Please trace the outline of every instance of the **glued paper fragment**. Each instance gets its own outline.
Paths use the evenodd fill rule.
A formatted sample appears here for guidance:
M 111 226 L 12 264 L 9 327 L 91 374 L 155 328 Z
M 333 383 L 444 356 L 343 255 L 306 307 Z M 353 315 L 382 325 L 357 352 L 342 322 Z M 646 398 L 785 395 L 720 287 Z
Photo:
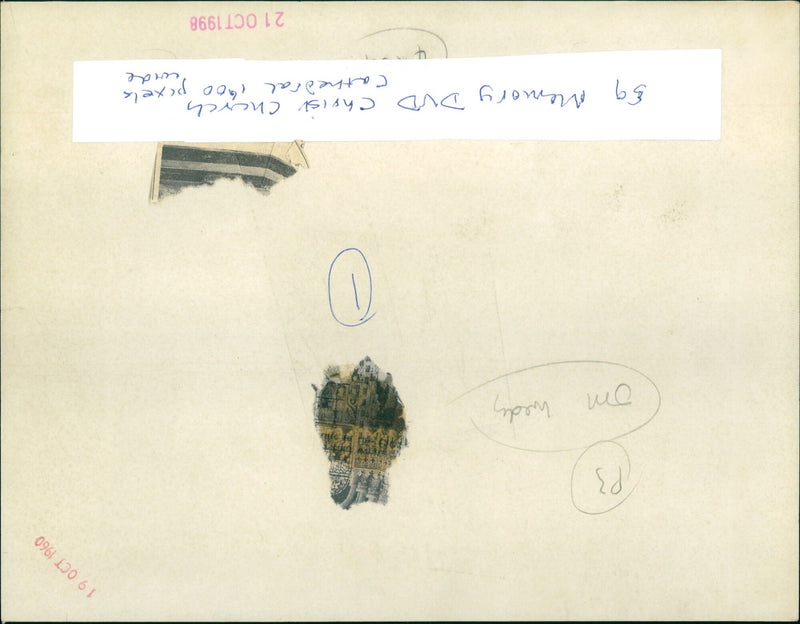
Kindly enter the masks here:
M 272 186 L 282 180 L 295 174 L 299 167 L 309 168 L 301 140 L 295 142 L 258 144 L 246 143 L 201 144 L 159 143 L 151 189 L 151 202 L 157 202 L 166 196 L 180 192 L 183 188 L 211 184 L 221 178 L 238 178 L 266 195 Z
M 321 389 L 316 389 L 314 420 L 330 463 L 331 495 L 335 503 L 346 509 L 352 505 L 366 501 L 386 503 L 388 499 L 388 486 L 387 471 L 394 458 L 398 456 L 403 445 L 407 444 L 403 404 L 399 397 L 390 373 L 384 373 L 366 356 L 352 371 L 346 371 L 343 367 L 331 366 L 325 372 L 325 380 Z

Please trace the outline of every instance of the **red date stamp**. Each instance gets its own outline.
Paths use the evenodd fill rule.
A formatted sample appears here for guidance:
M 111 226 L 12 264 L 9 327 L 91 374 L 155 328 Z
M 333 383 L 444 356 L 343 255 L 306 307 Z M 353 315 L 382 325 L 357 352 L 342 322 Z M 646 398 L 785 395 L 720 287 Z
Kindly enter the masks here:
M 34 542 L 34 544 L 43 554 L 47 559 L 53 559 L 57 551 L 44 536 L 38 536 Z M 79 574 L 78 570 L 70 563 L 65 560 L 65 558 L 61 558 L 54 566 L 71 581 L 75 580 Z M 77 588 L 82 591 L 86 590 L 89 581 L 84 579 L 77 583 Z M 89 598 L 95 593 L 96 589 L 92 587 L 85 597 Z
M 254 13 L 236 13 L 196 16 L 190 17 L 190 31 L 210 31 L 235 30 L 277 27 L 282 28 L 285 24 L 283 18 L 285 12 L 279 11 L 271 12 L 265 12 L 263 17 Z

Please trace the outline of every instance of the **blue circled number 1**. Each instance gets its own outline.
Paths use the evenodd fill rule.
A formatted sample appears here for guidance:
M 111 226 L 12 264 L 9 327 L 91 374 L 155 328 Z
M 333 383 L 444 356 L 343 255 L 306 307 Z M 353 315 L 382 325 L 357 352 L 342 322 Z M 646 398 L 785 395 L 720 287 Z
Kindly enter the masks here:
M 338 253 L 331 263 L 328 276 L 328 295 L 330 311 L 334 319 L 340 324 L 347 327 L 354 327 L 364 324 L 374 316 L 375 312 L 371 312 L 373 288 L 370 268 L 365 256 L 361 250 L 353 247 L 345 249 Z

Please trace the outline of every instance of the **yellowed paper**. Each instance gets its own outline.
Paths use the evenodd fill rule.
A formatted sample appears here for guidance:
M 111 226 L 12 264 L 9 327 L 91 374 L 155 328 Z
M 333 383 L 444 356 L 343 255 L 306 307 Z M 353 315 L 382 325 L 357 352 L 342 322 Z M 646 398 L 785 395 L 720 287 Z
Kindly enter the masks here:
M 798 8 L 796 3 L 168 3 L 2 4 L 2 566 L 2 620 L 557 619 L 796 619 L 798 599 Z M 157 143 L 72 143 L 72 69 L 74 60 L 204 58 L 295 59 L 430 58 L 663 49 L 722 49 L 722 138 L 718 141 L 457 141 L 305 143 L 308 164 L 262 193 L 238 180 L 223 179 L 149 202 Z M 402 449 L 383 425 L 360 425 L 358 409 L 373 400 L 352 382 L 329 413 L 323 390 L 330 379 L 348 380 L 368 356 L 377 368 L 376 402 L 404 418 Z M 348 448 L 351 473 L 330 468 L 333 449 Z M 332 497 L 332 476 L 351 497 L 346 509 Z

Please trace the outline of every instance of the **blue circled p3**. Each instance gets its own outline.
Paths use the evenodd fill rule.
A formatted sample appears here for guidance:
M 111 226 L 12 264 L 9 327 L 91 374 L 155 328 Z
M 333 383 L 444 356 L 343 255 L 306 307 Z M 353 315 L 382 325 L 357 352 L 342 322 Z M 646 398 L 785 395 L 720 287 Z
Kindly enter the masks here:
M 372 300 L 373 289 L 370 269 L 366 258 L 362 251 L 354 247 L 341 250 L 331 262 L 328 275 L 328 297 L 330 311 L 335 321 L 346 327 L 356 327 L 365 323 L 374 316 L 375 312 L 370 313 Z M 344 301 L 351 302 L 353 307 L 349 310 L 341 309 Z M 336 290 L 336 298 L 337 303 L 335 307 L 332 288 Z M 337 316 L 336 307 L 340 308 Z M 343 289 L 348 291 L 345 296 Z M 363 296 L 367 290 L 367 297 Z

